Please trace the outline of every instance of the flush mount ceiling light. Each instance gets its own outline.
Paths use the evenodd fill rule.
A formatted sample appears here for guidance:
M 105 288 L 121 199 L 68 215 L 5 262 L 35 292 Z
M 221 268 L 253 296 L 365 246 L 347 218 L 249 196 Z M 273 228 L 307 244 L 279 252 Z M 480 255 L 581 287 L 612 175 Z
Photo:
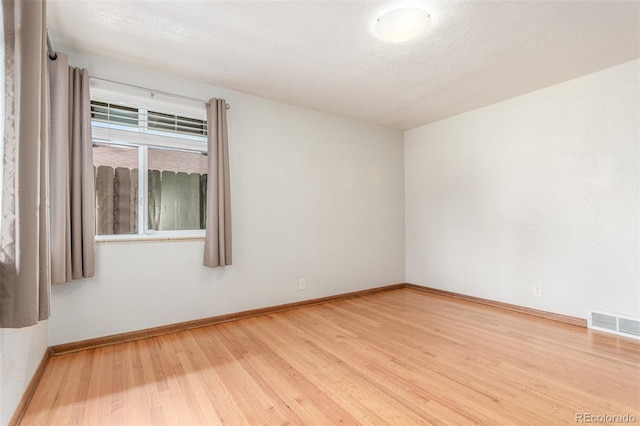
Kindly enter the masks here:
M 376 21 L 374 29 L 377 36 L 384 41 L 395 42 L 406 42 L 416 38 L 425 32 L 429 28 L 430 22 L 430 15 L 424 10 L 417 8 L 400 8 L 389 11 L 383 15 Z

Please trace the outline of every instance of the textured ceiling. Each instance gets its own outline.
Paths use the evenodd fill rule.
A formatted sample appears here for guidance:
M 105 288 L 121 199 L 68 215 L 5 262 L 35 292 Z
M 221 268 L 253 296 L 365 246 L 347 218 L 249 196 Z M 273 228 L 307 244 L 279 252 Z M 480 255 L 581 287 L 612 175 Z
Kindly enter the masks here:
M 48 0 L 48 26 L 55 45 L 112 58 L 199 81 L 395 129 L 405 130 L 635 59 L 640 57 L 640 1 L 463 1 L 421 2 L 313 1 L 80 1 Z M 399 5 L 419 6 L 430 12 L 432 19 L 431 29 L 423 36 L 406 44 L 388 44 L 377 39 L 372 31 L 374 21 L 382 13 Z

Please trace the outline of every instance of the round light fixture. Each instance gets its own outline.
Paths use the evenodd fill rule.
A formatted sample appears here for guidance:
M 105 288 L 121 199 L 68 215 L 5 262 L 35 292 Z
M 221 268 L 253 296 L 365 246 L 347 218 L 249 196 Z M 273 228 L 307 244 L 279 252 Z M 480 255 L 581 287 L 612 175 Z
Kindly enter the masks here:
M 426 32 L 430 24 L 430 15 L 424 10 L 417 8 L 400 8 L 389 11 L 380 17 L 375 24 L 375 32 L 380 39 L 391 42 L 406 42 L 414 39 Z

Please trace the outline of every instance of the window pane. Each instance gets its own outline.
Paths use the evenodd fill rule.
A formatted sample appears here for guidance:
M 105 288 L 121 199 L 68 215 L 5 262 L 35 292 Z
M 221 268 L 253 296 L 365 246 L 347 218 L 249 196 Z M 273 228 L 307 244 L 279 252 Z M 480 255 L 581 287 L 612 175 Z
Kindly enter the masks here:
M 138 127 L 138 109 L 124 106 L 95 101 L 91 101 L 91 114 L 92 120 L 97 121 L 114 124 L 121 124 L 127 126 Z
M 96 235 L 124 234 L 137 234 L 138 178 L 138 148 L 126 146 L 99 143 L 94 145 L 93 157 L 95 180 L 96 206 Z
M 175 133 L 202 136 L 207 136 L 206 124 L 206 120 L 202 120 L 152 111 L 148 111 L 148 129 L 157 130 Z
M 196 230 L 205 228 L 206 209 L 207 157 L 199 152 L 186 151 L 149 147 L 148 152 L 148 181 L 149 229 L 158 230 Z

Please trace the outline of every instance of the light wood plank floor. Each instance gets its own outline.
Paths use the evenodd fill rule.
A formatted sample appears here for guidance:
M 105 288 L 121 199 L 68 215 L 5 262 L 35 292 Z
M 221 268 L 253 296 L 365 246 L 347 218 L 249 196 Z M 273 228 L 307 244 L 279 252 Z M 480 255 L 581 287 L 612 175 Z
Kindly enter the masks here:
M 640 423 L 640 342 L 410 289 L 401 289 L 348 300 L 340 301 L 55 357 L 51 360 L 21 424 L 25 425 L 98 424 L 129 425 L 158 424 L 219 424 L 242 425 L 302 424 L 313 425 L 359 424 L 390 424 L 407 425 L 430 424 L 534 424 L 539 425 L 576 424 L 576 413 L 619 415 L 632 414 Z

